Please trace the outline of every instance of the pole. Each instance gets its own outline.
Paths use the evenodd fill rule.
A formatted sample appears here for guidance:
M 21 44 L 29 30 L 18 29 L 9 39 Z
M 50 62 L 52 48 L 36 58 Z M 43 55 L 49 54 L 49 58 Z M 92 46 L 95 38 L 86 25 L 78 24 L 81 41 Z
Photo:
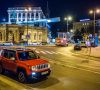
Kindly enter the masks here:
M 95 37 L 95 16 L 96 18 L 95 13 L 95 9 L 94 12 L 94 33 L 93 31 Z
M 67 20 L 67 33 L 68 31 L 68 18 Z
M 27 46 L 28 44 L 28 10 L 27 12 Z

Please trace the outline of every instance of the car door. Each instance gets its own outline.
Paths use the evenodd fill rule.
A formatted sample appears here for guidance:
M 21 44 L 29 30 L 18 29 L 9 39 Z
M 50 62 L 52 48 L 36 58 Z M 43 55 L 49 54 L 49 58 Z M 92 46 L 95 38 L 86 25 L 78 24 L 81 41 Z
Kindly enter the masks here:
M 3 63 L 2 61 L 3 66 L 7 71 L 8 69 L 8 50 L 3 50 L 3 56 L 2 54 L 3 58 L 2 56 Z
M 16 63 L 16 52 L 11 50 L 4 50 L 3 59 L 3 65 L 5 69 L 10 71 L 15 72 L 16 70 L 16 66 L 17 68 Z M 15 57 L 15 61 L 10 59 L 13 57 Z
M 16 52 L 14 51 L 9 50 L 8 53 L 8 67 L 10 71 L 16 72 L 17 64 Z

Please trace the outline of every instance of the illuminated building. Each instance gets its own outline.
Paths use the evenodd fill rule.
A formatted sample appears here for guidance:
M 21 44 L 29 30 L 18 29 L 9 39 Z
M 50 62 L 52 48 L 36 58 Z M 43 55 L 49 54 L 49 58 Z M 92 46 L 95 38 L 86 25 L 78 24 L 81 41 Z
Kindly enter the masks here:
M 82 19 L 84 20 L 80 20 L 80 22 L 75 22 L 73 23 L 73 27 L 74 31 L 79 30 L 79 31 L 83 31 L 85 33 L 93 33 L 93 31 L 94 21 L 89 19 Z M 95 27 L 96 25 L 96 33 L 100 32 L 100 28 L 99 30 L 100 26 L 100 20 L 96 20 L 95 23 L 96 21 L 95 25 L 96 23 Z
M 22 41 L 26 41 L 25 42 L 27 41 L 27 43 L 34 43 L 34 42 L 36 43 L 47 42 L 47 40 L 51 38 L 51 34 L 50 30 L 47 29 L 50 28 L 49 23 L 55 22 L 59 22 L 60 20 L 60 18 L 59 17 L 55 18 L 49 18 L 47 19 L 42 11 L 41 7 L 28 7 L 30 8 L 24 7 L 15 7 L 13 8 L 8 8 L 7 13 L 8 11 L 8 22 L 6 23 L 2 23 L 0 26 L 0 42 L 8 42 L 6 41 L 11 42 L 18 43 Z
M 46 21 L 45 23 L 46 19 L 45 21 L 46 18 L 42 11 L 41 7 L 28 7 L 30 8 L 22 7 L 15 7 L 13 8 L 8 8 L 8 23 L 11 24 L 13 23 L 18 24 L 26 24 L 24 23 L 28 24 L 27 23 L 30 25 L 31 24 L 33 26 L 42 26 L 46 27 Z

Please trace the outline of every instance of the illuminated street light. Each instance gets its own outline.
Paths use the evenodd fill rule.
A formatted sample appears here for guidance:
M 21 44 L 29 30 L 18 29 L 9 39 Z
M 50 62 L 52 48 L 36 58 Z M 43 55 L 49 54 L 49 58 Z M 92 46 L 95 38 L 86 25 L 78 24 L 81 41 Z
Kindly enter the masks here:
M 96 13 L 100 13 L 100 9 L 98 9 L 97 8 Z
M 92 9 L 94 10 L 90 10 L 89 13 L 92 14 L 93 14 L 94 20 L 94 31 L 93 32 L 95 36 L 95 26 L 96 14 L 100 13 L 100 9 Z
M 63 19 L 67 21 L 67 33 L 68 31 L 68 21 L 72 21 L 72 17 L 70 16 L 66 17 Z
M 91 10 L 89 12 L 90 14 L 94 14 L 92 13 L 95 11 Z
M 29 37 L 28 32 L 28 14 L 30 10 L 31 12 L 31 7 L 29 7 L 25 9 L 25 12 L 27 12 L 27 18 L 26 16 L 27 20 L 27 35 L 26 36 L 27 40 L 27 44 L 28 46 L 28 41 Z

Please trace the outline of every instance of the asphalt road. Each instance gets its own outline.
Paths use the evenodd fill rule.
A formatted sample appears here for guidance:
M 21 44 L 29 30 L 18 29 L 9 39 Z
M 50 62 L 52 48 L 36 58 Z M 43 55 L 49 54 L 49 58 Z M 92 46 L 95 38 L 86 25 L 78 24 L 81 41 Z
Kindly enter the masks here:
M 51 64 L 52 72 L 50 76 L 48 79 L 36 82 L 29 83 L 25 84 L 20 83 L 17 81 L 15 76 L 11 74 L 7 73 L 4 75 L 0 75 L 0 90 L 57 90 L 55 89 L 60 90 L 100 90 L 100 74 L 99 70 L 93 69 L 96 68 L 93 66 L 94 68 L 82 67 L 80 66 L 83 66 L 84 63 L 87 67 L 89 62 L 82 63 L 82 62 L 87 60 L 87 62 L 89 58 L 85 57 L 79 57 L 74 55 L 70 52 L 69 51 L 70 47 L 31 47 L 33 50 L 33 48 L 37 50 L 35 51 L 42 57 L 40 58 L 48 59 Z

